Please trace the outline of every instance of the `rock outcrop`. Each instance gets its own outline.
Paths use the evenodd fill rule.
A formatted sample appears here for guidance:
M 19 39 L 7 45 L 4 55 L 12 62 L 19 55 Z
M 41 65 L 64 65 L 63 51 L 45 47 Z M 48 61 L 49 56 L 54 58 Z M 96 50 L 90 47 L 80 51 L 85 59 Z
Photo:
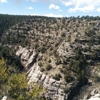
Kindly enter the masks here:
M 7 96 L 5 96 L 0 100 L 9 100 Z
M 16 55 L 20 57 L 21 62 L 25 69 L 28 70 L 34 63 L 35 62 L 36 62 L 37 55 L 36 52 L 32 51 L 34 50 L 29 49 L 29 50 L 25 48 L 23 48 L 20 46 L 19 45 L 19 49 L 16 53 Z
M 64 89 L 66 85 L 66 82 L 58 81 L 55 80 L 47 75 L 40 71 L 40 69 L 38 65 L 38 62 L 36 62 L 36 59 L 38 59 L 36 52 L 32 51 L 31 49 L 29 50 L 25 48 L 23 48 L 20 46 L 18 51 L 16 53 L 17 56 L 19 56 L 22 64 L 28 71 L 27 74 L 28 72 L 28 84 L 29 84 L 33 82 L 33 83 L 37 83 L 37 82 L 41 84 L 42 84 L 42 86 L 46 89 L 46 93 L 44 94 L 46 98 L 51 98 L 53 100 L 65 100 L 63 99 L 67 98 L 67 94 L 64 93 Z
M 43 87 L 47 89 L 46 90 L 45 97 L 47 98 L 51 98 L 53 100 L 64 100 L 66 95 L 65 94 L 63 89 L 61 88 L 65 87 L 65 85 L 66 83 L 59 81 L 57 81 L 51 78 L 45 74 L 41 72 L 40 72 L 39 68 L 38 63 L 35 63 L 30 69 L 28 72 L 28 81 L 29 79 L 28 84 L 29 84 L 33 82 L 36 83 L 34 82 L 38 83 L 37 82 L 41 84 L 42 84 Z
M 69 58 L 70 57 L 74 57 L 75 55 L 73 51 L 73 49 L 67 41 L 65 44 L 65 40 L 60 47 L 57 49 L 59 50 L 57 50 L 60 56 L 64 56 Z
M 90 94 L 90 98 L 86 100 L 100 100 L 100 91 L 97 90 L 99 89 L 94 89 Z
M 46 91 L 44 94 L 45 97 L 47 98 L 51 98 L 51 100 L 70 100 L 71 97 L 71 99 L 73 98 L 72 95 L 74 96 L 75 90 L 76 92 L 76 88 L 79 88 L 79 82 L 77 81 L 78 82 L 72 81 L 74 82 L 69 83 L 62 81 L 63 80 L 58 81 L 54 79 L 48 75 L 40 71 L 40 66 L 38 64 L 38 60 L 40 60 L 43 55 L 41 54 L 37 54 L 34 50 L 23 48 L 22 49 L 21 45 L 16 53 L 17 57 L 18 55 L 20 59 L 22 64 L 25 68 L 27 71 L 28 77 L 27 75 L 28 83 L 29 85 L 33 83 L 33 87 L 35 83 L 38 83 L 47 90 Z M 72 92 L 73 90 L 74 92 Z

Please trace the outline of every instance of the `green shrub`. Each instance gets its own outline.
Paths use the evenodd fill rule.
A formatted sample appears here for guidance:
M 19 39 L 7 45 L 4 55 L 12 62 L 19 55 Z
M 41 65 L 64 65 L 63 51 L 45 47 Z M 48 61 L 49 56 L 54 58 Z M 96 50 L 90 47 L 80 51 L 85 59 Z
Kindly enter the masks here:
M 43 68 L 41 68 L 41 72 L 44 72 L 46 70 Z
M 73 79 L 69 74 L 65 74 L 64 78 L 67 83 L 68 81 L 68 83 L 72 81 L 73 81 Z
M 58 43 L 56 43 L 55 46 L 56 47 L 60 44 Z
M 37 42 L 34 46 L 36 50 L 39 46 L 39 45 Z
M 55 74 L 55 76 L 53 78 L 58 81 L 59 81 L 62 76 L 59 74 Z
M 65 91 L 63 92 L 67 94 L 69 92 L 68 89 L 68 88 L 64 88 L 63 90 Z
M 56 63 L 54 64 L 58 65 L 62 63 L 60 59 L 57 59 Z
M 43 66 L 42 62 L 39 62 L 38 64 L 41 68 Z
M 52 67 L 49 63 L 46 68 L 46 70 L 51 70 Z
M 60 72 L 63 73 L 64 73 L 63 69 L 61 67 Z
M 51 59 L 49 59 L 48 62 L 51 63 Z
M 63 33 L 62 32 L 61 37 L 65 37 L 66 35 L 67 34 Z

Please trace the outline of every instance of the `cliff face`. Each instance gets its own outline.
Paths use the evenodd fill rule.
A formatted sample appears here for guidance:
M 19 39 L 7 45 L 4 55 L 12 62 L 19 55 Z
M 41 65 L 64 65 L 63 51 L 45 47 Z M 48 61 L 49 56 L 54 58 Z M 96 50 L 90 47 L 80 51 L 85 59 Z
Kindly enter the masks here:
M 29 50 L 25 48 L 23 48 L 20 46 L 18 51 L 16 53 L 17 56 L 19 56 L 22 63 L 22 64 L 27 71 L 34 63 L 35 62 L 36 62 L 37 55 L 35 51 L 34 53 L 31 49 Z
M 20 45 L 19 48 L 17 52 L 16 53 L 17 56 L 19 57 L 22 64 L 27 71 L 28 77 L 27 75 L 28 83 L 28 84 L 33 83 L 33 84 L 38 83 L 47 90 L 45 91 L 44 96 L 47 98 L 51 98 L 53 100 L 69 100 L 69 98 L 72 98 L 71 95 L 75 95 L 73 93 L 73 90 L 75 93 L 75 91 L 78 87 L 78 82 L 74 82 L 76 81 L 70 83 L 64 82 L 66 81 L 60 80 L 58 81 L 54 79 L 48 75 L 44 72 L 41 72 L 40 70 L 40 66 L 38 65 L 38 61 L 42 56 L 41 54 L 37 54 L 34 50 L 25 48 L 22 48 Z
M 46 98 L 49 97 L 53 99 L 53 100 L 57 99 L 58 100 L 64 100 L 65 96 L 66 96 L 63 89 L 61 88 L 64 87 L 65 87 L 65 83 L 60 81 L 57 81 L 51 78 L 47 75 L 41 72 L 39 69 L 38 63 L 34 63 L 34 64 L 30 69 L 28 72 L 28 77 L 29 83 L 33 82 L 37 82 L 43 85 L 44 88 L 46 88 L 45 98 L 46 96 Z
M 22 64 L 28 72 L 27 71 L 28 75 L 28 84 L 33 83 L 31 82 L 36 83 L 37 83 L 37 82 L 41 84 L 45 89 L 46 87 L 46 91 L 45 95 L 46 99 L 48 97 L 53 99 L 53 100 L 57 99 L 55 100 L 63 100 L 65 99 L 67 95 L 65 94 L 63 89 L 66 85 L 66 83 L 61 81 L 57 81 L 47 75 L 42 72 L 41 73 L 39 66 L 37 61 L 36 63 L 36 59 L 39 58 L 35 55 L 37 55 L 36 52 L 35 52 L 31 50 L 29 50 L 25 48 L 19 47 L 19 49 L 16 53 L 17 56 L 19 56 Z

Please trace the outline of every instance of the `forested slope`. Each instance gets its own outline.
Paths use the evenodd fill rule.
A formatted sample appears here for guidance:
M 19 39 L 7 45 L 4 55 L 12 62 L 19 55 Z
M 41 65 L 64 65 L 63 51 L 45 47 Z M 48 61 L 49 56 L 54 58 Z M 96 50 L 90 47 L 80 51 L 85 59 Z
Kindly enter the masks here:
M 85 16 L 79 17 L 59 18 L 53 18 L 37 16 L 18 16 L 0 15 L 1 16 L 0 21 L 1 28 L 0 35 L 1 33 L 0 42 L 0 58 L 4 57 L 6 59 L 9 66 L 12 66 L 13 69 L 16 70 L 16 68 L 21 69 L 20 72 L 22 72 L 24 67 L 25 70 L 25 66 L 23 63 L 23 66 L 21 64 L 27 60 L 22 60 L 21 55 L 17 58 L 15 54 L 18 50 L 21 45 L 22 50 L 26 50 L 26 53 L 22 55 L 24 56 L 27 54 L 28 50 L 30 51 L 29 56 L 29 58 L 32 54 L 35 50 L 37 57 L 40 55 L 42 56 L 37 60 L 36 58 L 35 62 L 38 63 L 40 71 L 45 74 L 49 77 L 59 82 L 65 82 L 66 86 L 62 88 L 66 94 L 69 93 L 68 100 L 74 100 L 74 98 L 80 99 L 79 95 L 78 97 L 80 91 L 82 87 L 90 83 L 94 85 L 95 84 L 100 82 L 99 72 L 100 60 L 100 17 L 93 17 Z M 84 91 L 83 93 L 83 97 L 85 95 Z M 88 87 L 86 90 L 88 91 Z M 75 91 L 77 91 L 76 95 Z M 92 86 L 91 91 L 93 88 Z

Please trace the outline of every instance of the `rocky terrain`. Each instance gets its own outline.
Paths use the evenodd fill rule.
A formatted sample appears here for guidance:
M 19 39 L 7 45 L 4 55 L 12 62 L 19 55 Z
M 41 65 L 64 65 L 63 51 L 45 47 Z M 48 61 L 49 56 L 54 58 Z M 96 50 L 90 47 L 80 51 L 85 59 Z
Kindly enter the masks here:
M 15 55 L 19 58 L 22 65 L 27 73 L 28 84 L 32 82 L 33 83 L 38 83 L 46 89 L 46 91 L 43 95 L 47 98 L 54 100 L 95 100 L 95 99 L 99 100 L 100 96 L 100 88 L 99 84 L 100 80 L 100 18 L 98 17 L 87 17 L 89 16 L 84 17 L 84 16 L 80 18 L 81 17 L 73 18 L 75 17 L 65 18 L 51 18 L 45 17 L 33 16 L 29 18 L 28 18 L 6 30 L 0 39 L 1 46 L 4 46 L 9 48 L 13 48 L 13 51 L 17 54 Z
M 26 73 L 28 73 L 28 77 L 29 83 L 30 85 L 31 82 L 36 83 L 38 82 L 45 87 L 47 92 L 46 93 L 45 95 L 49 98 L 50 96 L 52 99 L 63 100 L 64 100 L 65 96 L 66 97 L 63 89 L 61 88 L 64 88 L 66 83 L 65 82 L 57 81 L 47 75 L 40 71 L 40 69 L 38 65 L 38 62 L 33 62 L 37 60 L 38 60 L 39 56 L 35 56 L 37 55 L 34 51 L 25 49 L 25 48 L 20 47 L 18 51 L 16 53 L 17 56 L 20 56 L 22 64 L 23 64 L 23 67 L 24 65 L 26 69 L 29 69 L 30 66 L 30 70 Z

